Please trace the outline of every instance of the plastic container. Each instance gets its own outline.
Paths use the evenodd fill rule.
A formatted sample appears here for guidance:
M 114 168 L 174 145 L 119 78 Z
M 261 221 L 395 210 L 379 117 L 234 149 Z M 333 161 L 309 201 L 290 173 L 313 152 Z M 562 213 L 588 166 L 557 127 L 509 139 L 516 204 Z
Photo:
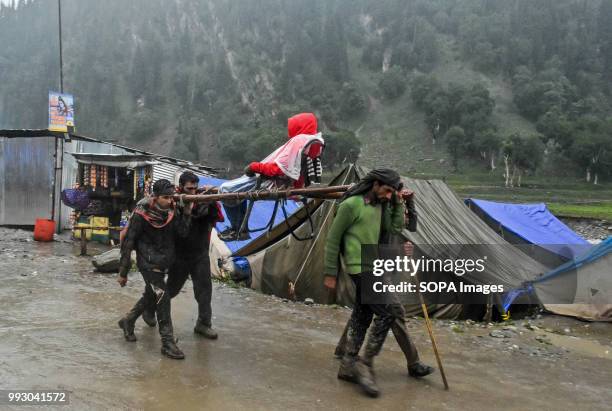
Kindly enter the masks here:
M 48 242 L 53 241 L 53 237 L 55 230 L 55 223 L 53 220 L 37 218 L 35 222 L 34 235 L 34 240 L 37 241 Z

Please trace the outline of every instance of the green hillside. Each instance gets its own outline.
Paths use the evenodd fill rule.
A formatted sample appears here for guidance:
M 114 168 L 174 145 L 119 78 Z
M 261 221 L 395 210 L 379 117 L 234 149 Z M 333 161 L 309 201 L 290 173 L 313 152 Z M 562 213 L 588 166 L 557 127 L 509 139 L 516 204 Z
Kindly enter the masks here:
M 559 202 L 609 199 L 609 183 L 612 178 L 612 25 L 612 3 L 608 0 L 512 0 L 313 0 L 308 2 L 284 0 L 186 0 L 171 2 L 164 0 L 78 0 L 63 0 L 64 77 L 66 91 L 75 95 L 77 132 L 229 169 L 230 176 L 240 171 L 246 162 L 263 157 L 285 139 L 286 117 L 300 111 L 315 111 L 327 141 L 325 167 L 334 168 L 358 158 L 366 166 L 388 166 L 417 177 L 445 178 L 463 194 L 520 200 L 548 194 L 539 187 L 570 184 L 580 189 L 559 193 Z M 57 2 L 49 0 L 19 0 L 0 7 L 0 128 L 44 128 L 47 122 L 47 91 L 58 89 Z

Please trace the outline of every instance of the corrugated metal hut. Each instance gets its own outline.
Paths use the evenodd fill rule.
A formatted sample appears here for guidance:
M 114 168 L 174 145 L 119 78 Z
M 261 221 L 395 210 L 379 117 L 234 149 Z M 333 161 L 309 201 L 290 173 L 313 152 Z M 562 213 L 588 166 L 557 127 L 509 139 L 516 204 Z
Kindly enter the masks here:
M 153 182 L 161 178 L 166 178 L 176 182 L 181 172 L 188 169 L 200 175 L 215 176 L 218 170 L 214 168 L 105 141 L 79 135 L 54 132 L 44 129 L 34 130 L 0 130 L 0 226 L 33 226 L 37 218 L 48 218 L 56 221 L 57 232 L 70 228 L 70 215 L 72 210 L 61 203 L 60 194 L 63 189 L 72 188 L 78 177 L 78 161 L 71 153 L 86 153 L 93 156 L 102 155 L 149 156 L 154 163 L 152 170 Z

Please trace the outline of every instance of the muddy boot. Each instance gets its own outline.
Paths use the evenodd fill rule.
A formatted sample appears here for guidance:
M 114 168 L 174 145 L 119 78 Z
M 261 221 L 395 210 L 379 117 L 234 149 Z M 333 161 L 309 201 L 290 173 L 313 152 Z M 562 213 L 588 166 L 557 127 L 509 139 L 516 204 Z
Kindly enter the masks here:
M 168 294 L 166 292 L 158 304 L 156 312 L 158 321 L 158 329 L 162 342 L 161 353 L 166 356 L 173 359 L 184 359 L 185 357 L 184 353 L 180 350 L 176 344 L 176 341 L 174 337 L 173 328 L 171 317 L 171 302 Z
M 349 324 L 348 322 L 344 329 L 343 333 L 339 341 L 338 342 L 334 352 L 334 355 L 336 359 L 342 359 L 346 352 L 347 339 L 347 335 L 349 328 Z
M 127 316 L 119 320 L 118 325 L 123 331 L 124 336 L 125 340 L 129 342 L 133 342 L 137 341 L 137 338 L 134 333 L 135 325 L 135 321 L 129 320 Z
M 155 316 L 155 311 L 153 310 L 146 309 L 142 314 L 142 318 L 145 323 L 150 327 L 154 327 L 157 325 L 156 314 Z
M 434 372 L 436 370 L 432 367 L 418 362 L 417 363 L 410 365 L 408 368 L 409 375 L 414 378 L 420 378 L 428 375 Z
M 123 331 L 126 341 L 133 342 L 138 341 L 134 333 L 135 323 L 138 317 L 143 313 L 145 305 L 144 299 L 142 297 L 127 314 L 123 318 L 119 320 L 118 325 Z
M 339 370 L 336 378 L 346 381 L 354 383 L 358 383 L 358 378 L 357 374 L 356 365 L 357 359 L 353 357 L 343 356 L 341 361 Z
M 363 357 L 359 357 L 359 361 L 369 368 L 371 374 L 374 379 L 376 378 L 376 375 L 373 364 L 374 358 L 375 357 L 369 357 L 365 356 Z
M 162 342 L 162 344 L 161 353 L 166 356 L 173 359 L 184 359 L 185 355 L 184 354 L 176 344 L 174 340 L 169 340 L 171 341 L 166 341 Z
M 215 330 L 201 322 L 202 321 L 198 320 L 194 328 L 194 333 L 198 334 L 206 338 L 211 339 L 213 340 L 218 338 L 218 335 Z
M 373 397 L 378 397 L 380 392 L 375 380 L 375 377 L 373 372 L 372 367 L 362 362 L 357 362 L 355 366 L 357 377 L 357 382 L 368 396 Z
M 159 326 L 159 330 L 162 342 L 161 353 L 166 356 L 173 359 L 184 359 L 185 357 L 184 353 L 183 353 L 176 344 L 178 340 L 174 337 L 173 333 L 173 329 L 171 321 L 162 320 L 160 319 Z M 158 319 L 160 317 L 158 314 Z

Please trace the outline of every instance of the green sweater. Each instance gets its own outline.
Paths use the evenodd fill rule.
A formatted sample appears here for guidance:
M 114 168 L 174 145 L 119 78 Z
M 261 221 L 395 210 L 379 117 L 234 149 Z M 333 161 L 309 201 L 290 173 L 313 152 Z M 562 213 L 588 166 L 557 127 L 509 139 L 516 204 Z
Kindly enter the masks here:
M 366 204 L 363 195 L 356 195 L 349 198 L 340 203 L 331 228 L 328 234 L 325 249 L 325 276 L 337 276 L 339 255 L 342 254 L 349 274 L 357 274 L 362 272 L 361 261 L 361 245 L 378 244 L 380 239 L 382 204 Z M 403 202 L 394 203 L 392 201 L 386 209 L 382 226 L 384 230 L 392 234 L 399 234 L 404 226 L 404 207 Z

